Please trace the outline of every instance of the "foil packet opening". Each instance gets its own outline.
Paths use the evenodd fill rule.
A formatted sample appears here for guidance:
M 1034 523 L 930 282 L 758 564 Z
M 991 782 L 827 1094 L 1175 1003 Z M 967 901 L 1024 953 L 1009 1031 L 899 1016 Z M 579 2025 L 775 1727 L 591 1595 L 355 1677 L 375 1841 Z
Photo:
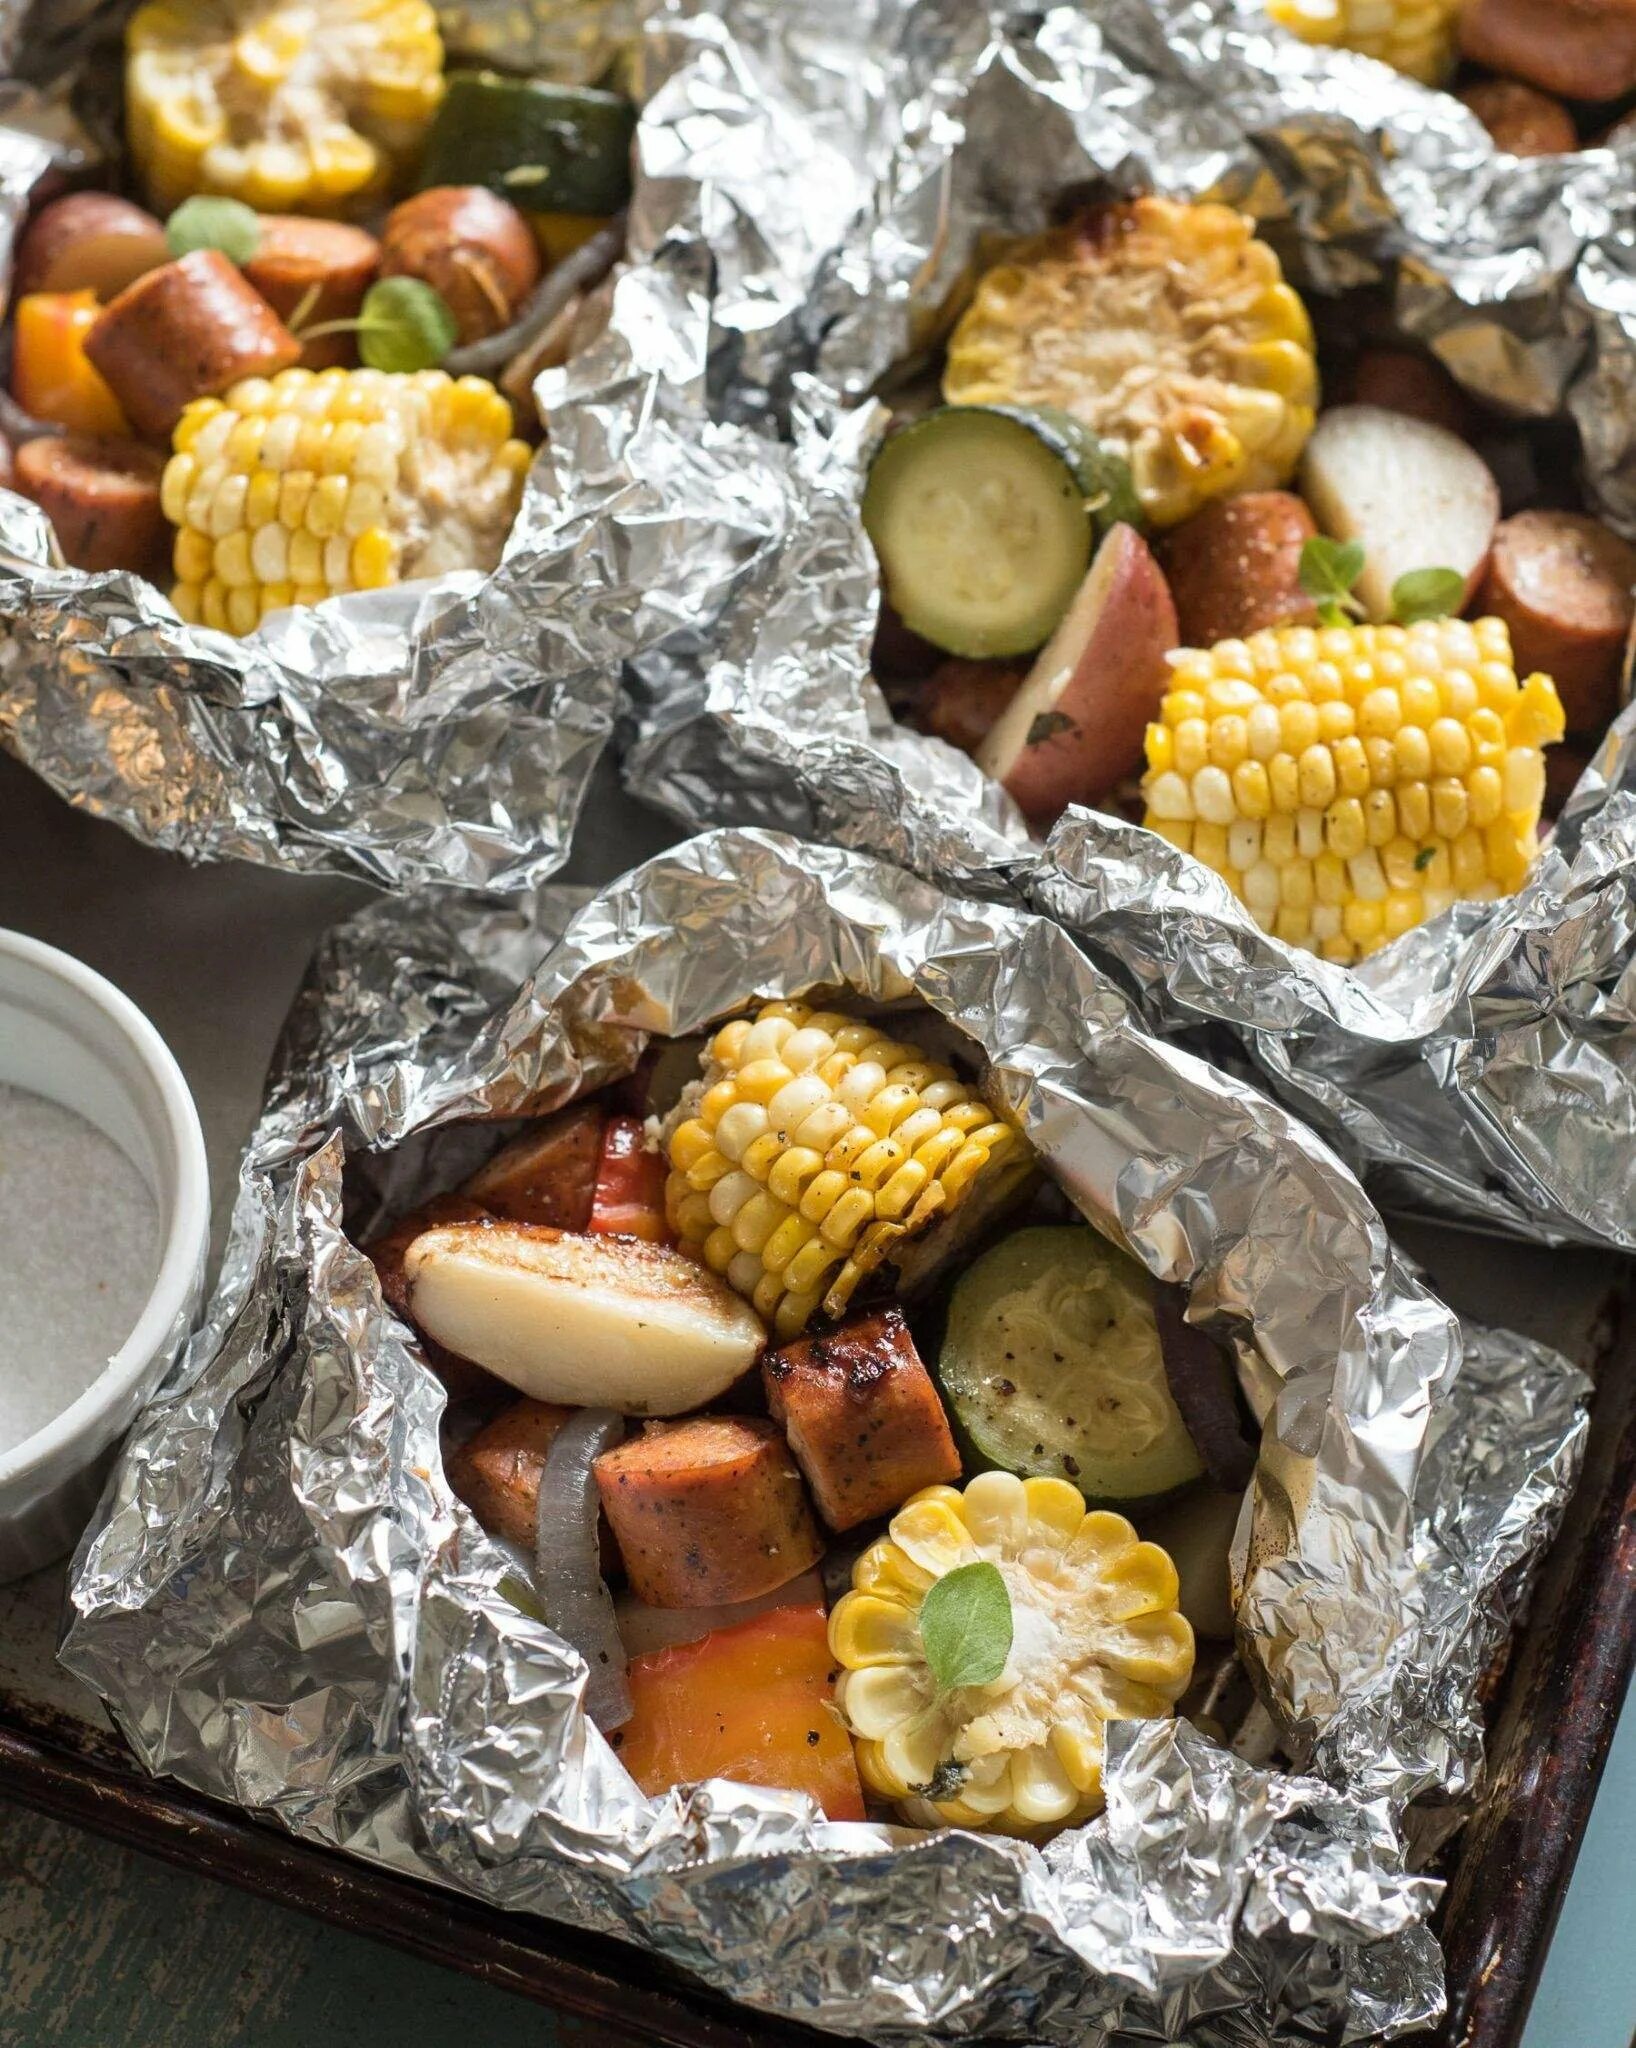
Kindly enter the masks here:
M 333 932 L 293 1013 L 244 1170 L 225 1271 L 204 1327 L 130 1441 L 75 1563 L 65 1661 L 103 1694 L 144 1763 L 369 1859 L 641 1944 L 756 2007 L 888 2042 L 926 2035 L 1122 2045 L 1182 2025 L 1200 2043 L 1367 2040 L 1425 2025 L 1441 2007 L 1440 1959 L 1425 1923 L 1439 1887 L 1410 1866 L 1403 1829 L 1411 1800 L 1461 1798 L 1481 1753 L 1477 1681 L 1572 1487 L 1582 1443 L 1584 1379 L 1533 1342 L 1459 1327 L 1399 1256 L 1351 1175 L 1317 1138 L 1266 1099 L 1142 1031 L 1130 1003 L 1049 920 L 968 898 L 866 857 L 749 830 L 697 838 L 578 904 L 549 891 L 523 909 L 425 897 L 379 902 Z M 923 1001 L 963 1038 L 1073 1204 L 1230 1331 L 1267 1392 L 1266 1440 L 1240 1534 L 1241 1651 L 1299 1769 L 1235 1754 L 1185 1722 L 1118 1725 L 1108 1754 L 1106 1815 L 1040 1849 L 1004 1839 L 823 1821 L 803 1797 L 713 1782 L 646 1800 L 581 1711 L 585 1666 L 506 1592 L 515 1565 L 454 1499 L 441 1472 L 442 1392 L 355 1240 L 473 1169 L 521 1115 L 545 1111 L 633 1068 L 651 1034 L 686 1034 L 765 995 L 820 989 L 875 1004 Z

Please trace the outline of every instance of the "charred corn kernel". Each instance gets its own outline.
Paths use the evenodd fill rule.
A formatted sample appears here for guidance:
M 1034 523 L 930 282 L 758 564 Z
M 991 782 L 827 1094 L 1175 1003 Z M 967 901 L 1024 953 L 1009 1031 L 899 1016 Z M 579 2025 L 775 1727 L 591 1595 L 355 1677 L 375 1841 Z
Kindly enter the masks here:
M 179 611 L 238 633 L 251 632 L 268 610 L 453 570 L 494 568 L 520 499 L 529 450 L 510 435 L 511 407 L 493 387 L 479 378 L 452 379 L 439 370 L 397 376 L 368 370 L 289 371 L 272 379 L 245 379 L 220 400 L 200 400 L 181 416 L 161 485 L 161 503 L 177 527 L 173 600 Z M 297 455 L 309 432 L 323 471 L 273 466 Z M 202 589 L 212 580 L 245 595 L 238 604 L 205 600 Z M 363 481 L 336 462 L 353 463 L 368 455 L 375 476 Z
M 163 213 L 197 192 L 229 195 L 265 212 L 349 213 L 365 209 L 383 196 L 396 171 L 412 159 L 443 93 L 442 44 L 430 0 L 190 0 L 186 6 L 152 0 L 132 13 L 126 29 L 125 82 L 127 133 L 134 160 L 155 207 Z
M 1425 84 L 1440 84 L 1455 62 L 1457 23 L 1461 0 L 1266 0 L 1267 12 L 1275 22 L 1310 43 L 1349 48 L 1376 59 Z
M 1172 656 L 1177 680 L 1150 731 L 1146 823 L 1224 877 L 1263 928 L 1347 964 L 1461 898 L 1505 894 L 1519 886 L 1534 856 L 1545 777 L 1542 746 L 1562 737 L 1563 710 L 1549 677 L 1516 678 L 1504 622 L 1444 619 L 1410 626 L 1281 628 Z M 1206 746 L 1183 751 L 1177 712 L 1201 702 L 1222 706 Z M 1233 766 L 1223 767 L 1216 732 L 1226 724 Z
M 1105 1726 L 1110 1720 L 1167 1716 L 1191 1679 L 1194 1650 L 1191 1628 L 1177 1610 L 1178 1580 L 1171 1559 L 1117 1514 L 1090 1508 L 1065 1480 L 986 1472 L 964 1488 L 932 1487 L 912 1497 L 891 1521 L 887 1536 L 864 1552 L 829 1620 L 830 1648 L 841 1669 L 835 1700 L 853 1738 L 864 1782 L 917 1823 L 1017 1831 L 1076 1823 L 1101 1811 Z M 1030 1655 L 1012 1658 L 994 1684 L 940 1691 L 925 1658 L 918 1617 L 929 1590 L 948 1571 L 985 1560 L 1001 1571 L 1014 1611 L 1030 1615 Z
M 750 1299 L 782 1338 L 796 1336 L 818 1309 L 838 1317 L 865 1276 L 910 1250 L 909 1241 L 964 1205 L 980 1185 L 997 1192 L 1030 1169 L 1027 1143 L 953 1072 L 870 1024 L 780 1001 L 723 1028 L 711 1042 L 702 1081 L 689 1090 L 667 1134 L 667 1211 L 681 1240 Z
M 1223 493 L 1270 488 L 1288 480 L 1313 424 L 1318 394 L 1313 339 L 1306 311 L 1248 217 L 1224 205 L 1145 197 L 1100 207 L 1072 225 L 1022 243 L 984 278 L 949 342 L 943 392 L 951 403 L 1050 405 L 1072 412 L 1129 461 L 1136 490 L 1149 519 L 1161 526 L 1176 523 Z

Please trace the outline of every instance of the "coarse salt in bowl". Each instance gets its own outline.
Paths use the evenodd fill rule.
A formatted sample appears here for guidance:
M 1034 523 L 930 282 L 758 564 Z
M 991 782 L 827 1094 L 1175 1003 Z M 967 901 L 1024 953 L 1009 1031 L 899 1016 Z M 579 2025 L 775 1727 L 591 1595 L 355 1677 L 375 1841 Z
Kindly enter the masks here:
M 177 1355 L 199 1305 L 209 1238 L 208 1172 L 197 1112 L 176 1062 L 148 1019 L 110 983 L 61 951 L 16 934 L 0 932 L 0 1582 L 21 1576 L 71 1549 L 90 1515 L 111 1450 Z

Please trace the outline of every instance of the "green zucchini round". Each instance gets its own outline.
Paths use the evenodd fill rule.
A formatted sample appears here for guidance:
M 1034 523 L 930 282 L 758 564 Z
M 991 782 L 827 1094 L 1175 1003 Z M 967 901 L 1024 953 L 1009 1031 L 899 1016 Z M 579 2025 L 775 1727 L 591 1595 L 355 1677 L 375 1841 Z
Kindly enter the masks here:
M 630 153 L 636 113 L 627 99 L 605 91 L 483 71 L 451 72 L 444 96 L 427 137 L 420 169 L 420 186 L 484 185 L 527 213 L 606 217 L 618 212 L 630 196 Z

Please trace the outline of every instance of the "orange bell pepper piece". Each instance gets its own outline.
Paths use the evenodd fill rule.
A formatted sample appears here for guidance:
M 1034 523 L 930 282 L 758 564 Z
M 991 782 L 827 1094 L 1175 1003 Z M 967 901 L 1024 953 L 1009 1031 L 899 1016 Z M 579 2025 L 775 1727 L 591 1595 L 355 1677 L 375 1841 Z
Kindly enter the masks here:
M 670 1235 L 665 1213 L 666 1162 L 662 1154 L 644 1149 L 644 1125 L 638 1117 L 621 1115 L 610 1117 L 605 1128 L 588 1229 L 590 1234 L 618 1234 L 668 1244 Z
M 834 1671 L 823 1607 L 817 1603 L 774 1608 L 692 1643 L 633 1658 L 628 1669 L 634 1714 L 614 1738 L 618 1755 L 642 1790 L 650 1795 L 710 1777 L 808 1793 L 831 1820 L 860 1820 L 866 1815 L 851 1743 L 831 1705 Z
M 95 436 L 127 436 L 131 431 L 116 397 L 84 352 L 84 339 L 101 312 L 94 293 L 88 289 L 72 292 L 27 294 L 20 299 L 16 309 L 11 386 L 13 396 L 22 409 L 37 418 L 62 425 L 70 431 Z

